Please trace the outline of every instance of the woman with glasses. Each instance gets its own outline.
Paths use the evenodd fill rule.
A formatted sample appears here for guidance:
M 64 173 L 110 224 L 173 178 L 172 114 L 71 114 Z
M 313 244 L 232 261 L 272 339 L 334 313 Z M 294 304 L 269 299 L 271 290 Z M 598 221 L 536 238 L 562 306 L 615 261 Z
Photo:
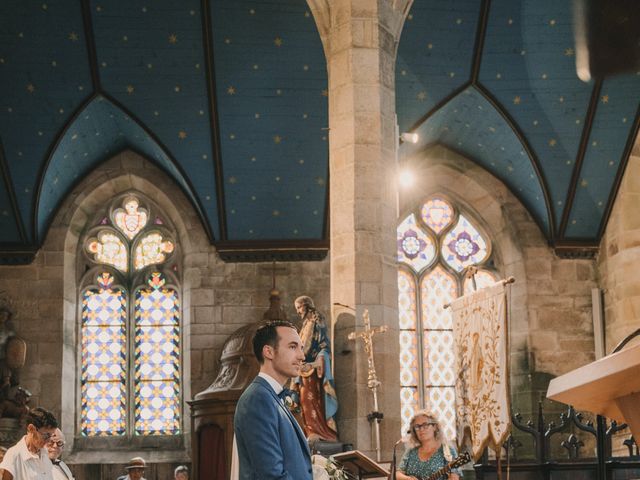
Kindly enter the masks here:
M 412 448 L 406 451 L 401 461 L 396 474 L 397 480 L 418 480 L 426 478 L 451 462 L 456 456 L 455 450 L 447 445 L 439 422 L 436 416 L 425 410 L 420 410 L 410 420 L 410 443 Z M 461 476 L 460 470 L 454 469 L 447 477 L 448 480 L 459 480 Z

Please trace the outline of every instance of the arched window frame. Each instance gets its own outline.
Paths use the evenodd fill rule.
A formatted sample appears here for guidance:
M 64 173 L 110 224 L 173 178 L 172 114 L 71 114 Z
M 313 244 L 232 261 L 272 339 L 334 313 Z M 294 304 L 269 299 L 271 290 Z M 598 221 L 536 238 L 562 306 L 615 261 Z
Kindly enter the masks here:
M 180 284 L 180 249 L 175 228 L 167 222 L 167 216 L 147 197 L 137 192 L 127 192 L 116 197 L 94 217 L 93 225 L 84 232 L 78 244 L 78 262 L 77 315 L 78 346 L 76 361 L 79 368 L 76 390 L 76 432 L 74 450 L 116 448 L 133 449 L 155 447 L 181 451 L 184 447 L 185 418 L 183 408 L 183 365 L 182 298 Z M 114 277 L 110 288 L 122 290 L 126 299 L 125 341 L 126 355 L 126 426 L 124 435 L 88 436 L 82 433 L 82 351 L 83 298 L 86 291 L 101 289 L 96 279 L 103 271 Z M 177 403 L 179 419 L 179 431 L 173 434 L 161 434 L 144 435 L 135 433 L 135 407 L 136 403 L 135 388 L 135 318 L 136 298 L 139 291 L 150 288 L 147 281 L 153 272 L 160 273 L 165 282 L 161 288 L 173 290 L 179 306 L 178 328 L 179 332 L 178 360 L 179 396 Z M 110 264 L 99 262 L 87 249 L 88 242 L 104 231 L 116 235 L 128 249 L 127 272 L 122 271 Z M 165 241 L 171 241 L 174 249 L 159 263 L 153 263 L 136 270 L 134 266 L 136 248 L 147 235 L 154 232 L 160 233 Z M 147 211 L 148 216 L 146 225 L 138 231 L 132 239 L 128 239 L 116 225 L 114 215 L 132 195 L 139 201 L 139 206 Z
M 462 209 L 445 194 L 435 193 L 425 198 L 415 207 L 399 216 L 398 229 L 411 214 L 415 215 L 415 226 L 431 239 L 434 249 L 433 258 L 418 270 L 398 258 L 398 278 L 400 287 L 400 279 L 403 273 L 412 279 L 414 291 L 415 313 L 415 330 L 408 328 L 402 328 L 402 320 L 400 329 L 401 367 L 401 416 L 402 434 L 406 433 L 410 416 L 409 412 L 419 409 L 428 408 L 441 413 L 427 403 L 427 389 L 432 388 L 447 388 L 456 386 L 452 383 L 447 385 L 428 386 L 425 380 L 428 374 L 425 364 L 425 357 L 428 353 L 425 343 L 425 332 L 443 331 L 452 329 L 425 329 L 427 322 L 423 314 L 423 300 L 422 283 L 438 267 L 455 280 L 455 298 L 460 297 L 465 289 L 471 288 L 471 279 L 465 277 L 467 266 L 459 272 L 445 261 L 443 253 L 443 244 L 448 235 L 457 225 L 462 214 L 479 233 L 486 243 L 487 252 L 485 258 L 476 264 L 481 275 L 490 274 L 493 281 L 498 279 L 492 238 L 475 215 L 465 209 Z M 452 210 L 451 221 L 437 233 L 423 221 L 421 210 L 430 200 L 438 198 L 446 201 Z M 403 332 L 414 332 L 410 342 L 415 343 L 417 374 L 415 387 L 408 387 L 402 381 L 403 370 L 402 366 L 403 344 Z M 455 437 L 455 418 L 451 419 L 442 419 L 447 437 L 452 441 Z M 416 388 L 417 400 L 414 406 L 405 398 L 407 388 Z M 476 288 L 482 288 L 482 281 Z M 453 342 L 451 342 L 451 354 L 453 351 Z M 398 257 L 401 247 L 399 243 L 398 248 Z M 400 305 L 400 315 L 404 313 Z M 399 300 L 403 292 L 399 291 Z

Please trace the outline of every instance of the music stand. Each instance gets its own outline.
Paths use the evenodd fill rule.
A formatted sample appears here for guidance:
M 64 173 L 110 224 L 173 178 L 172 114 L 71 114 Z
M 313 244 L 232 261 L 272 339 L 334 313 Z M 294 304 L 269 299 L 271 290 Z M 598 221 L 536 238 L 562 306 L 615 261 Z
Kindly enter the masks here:
M 388 477 L 389 473 L 377 463 L 358 450 L 351 451 L 335 454 L 331 458 L 342 466 L 347 470 L 356 475 L 359 480 L 374 477 Z

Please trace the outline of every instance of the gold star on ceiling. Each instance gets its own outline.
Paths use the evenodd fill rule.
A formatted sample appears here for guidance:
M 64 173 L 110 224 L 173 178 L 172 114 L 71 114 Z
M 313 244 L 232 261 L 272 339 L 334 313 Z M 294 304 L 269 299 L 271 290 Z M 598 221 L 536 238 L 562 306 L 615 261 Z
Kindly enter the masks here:
M 519 105 L 521 102 L 521 97 L 519 96 L 515 96 L 513 100 L 513 102 L 515 105 Z
M 228 45 L 231 44 L 231 39 L 229 38 L 225 38 L 224 41 L 224 43 Z
M 551 26 L 555 26 L 556 25 L 556 21 L 555 19 L 551 19 L 549 22 L 550 27 Z
M 316 178 L 316 182 L 319 186 L 323 186 L 325 183 L 325 182 L 324 178 L 320 177 L 318 177 Z
M 325 97 L 328 97 L 328 90 L 326 89 L 324 89 L 321 91 L 321 95 Z
M 177 35 L 175 34 L 170 34 L 168 38 L 169 43 L 172 44 L 176 44 L 178 40 Z
M 426 92 L 424 91 L 422 91 L 417 94 L 417 96 L 418 100 L 423 101 L 426 99 Z
M 584 188 L 586 188 L 588 185 L 588 181 L 586 179 L 582 179 L 580 183 L 580 186 Z
M 604 105 L 605 104 L 609 102 L 609 96 L 610 95 L 606 94 L 601 97 L 601 100 Z
M 130 94 L 134 93 L 134 89 L 133 85 L 127 85 L 126 88 L 127 93 Z
M 273 140 L 275 144 L 280 144 L 282 140 L 282 137 L 279 135 L 277 135 L 273 137 Z
M 235 87 L 231 86 L 230 85 L 227 89 L 227 94 L 230 95 L 235 95 L 236 93 L 236 91 Z
M 281 47 L 283 43 L 283 42 L 282 38 L 278 37 L 277 36 L 274 40 L 274 45 L 277 47 Z
M 570 48 L 566 48 L 564 51 L 564 55 L 567 56 L 573 56 L 575 52 L 574 53 L 574 49 Z
M 273 210 L 272 215 L 274 216 L 278 216 L 280 215 L 280 211 L 278 210 Z
M 26 90 L 30 93 L 33 93 L 35 90 L 35 86 L 31 83 L 30 83 L 26 86 Z
M 182 140 L 188 137 L 186 132 L 181 130 L 181 131 L 178 132 L 178 137 Z
M 229 178 L 229 183 L 232 184 L 236 184 L 237 182 L 237 178 L 233 176 Z
M 549 145 L 549 146 L 553 147 L 557 144 L 557 140 L 555 139 L 550 139 L 548 143 Z
M 69 40 L 73 41 L 77 41 L 78 39 L 79 38 L 77 33 L 74 32 L 70 32 L 68 36 Z

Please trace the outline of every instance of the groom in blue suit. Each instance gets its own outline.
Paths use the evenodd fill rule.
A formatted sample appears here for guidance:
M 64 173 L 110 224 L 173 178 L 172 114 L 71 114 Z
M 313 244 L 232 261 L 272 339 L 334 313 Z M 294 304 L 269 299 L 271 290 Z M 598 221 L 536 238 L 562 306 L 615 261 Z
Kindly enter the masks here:
M 239 480 L 312 480 L 312 470 L 310 453 L 307 441 L 302 430 L 282 400 L 283 386 L 290 378 L 298 376 L 305 358 L 302 343 L 296 328 L 289 322 L 277 320 L 268 322 L 257 329 L 253 342 L 253 351 L 261 366 L 259 374 L 241 396 L 238 402 L 234 418 L 234 425 L 239 457 Z

